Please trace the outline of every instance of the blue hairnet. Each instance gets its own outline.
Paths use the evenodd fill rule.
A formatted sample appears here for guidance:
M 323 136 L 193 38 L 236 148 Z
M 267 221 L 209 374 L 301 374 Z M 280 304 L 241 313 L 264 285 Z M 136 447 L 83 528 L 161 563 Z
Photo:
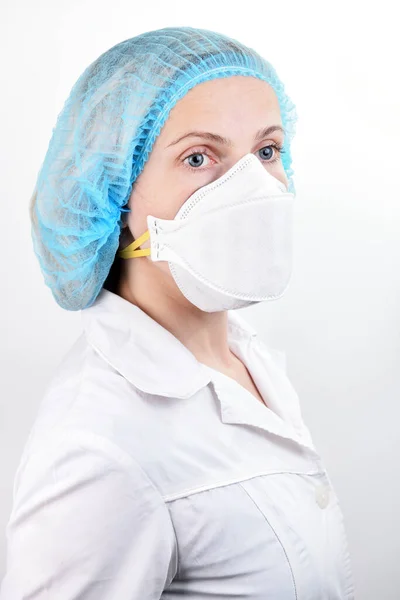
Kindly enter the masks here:
M 128 212 L 127 206 L 133 184 L 145 165 L 157 136 L 176 102 L 197 84 L 208 80 L 236 75 L 253 76 L 269 83 L 277 94 L 285 137 L 282 163 L 288 179 L 288 190 L 295 193 L 292 177 L 290 143 L 295 132 L 296 111 L 273 67 L 255 51 L 231 38 L 212 31 L 188 27 L 170 27 L 144 33 L 119 43 L 105 52 L 89 65 L 75 83 L 57 119 L 30 203 L 31 231 L 33 246 L 46 283 L 60 307 L 69 310 L 79 310 L 90 306 L 98 295 L 113 263 L 119 244 L 123 212 Z

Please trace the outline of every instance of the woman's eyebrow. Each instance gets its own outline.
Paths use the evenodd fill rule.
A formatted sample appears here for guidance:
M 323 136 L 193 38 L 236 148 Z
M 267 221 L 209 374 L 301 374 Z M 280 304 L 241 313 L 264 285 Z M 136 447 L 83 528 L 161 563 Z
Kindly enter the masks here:
M 187 133 L 170 143 L 167 147 L 169 147 L 176 144 L 182 140 L 188 137 L 200 137 L 231 147 L 233 146 L 233 141 L 227 138 L 211 132 L 201 131 L 193 131 Z M 283 133 L 285 133 L 284 129 L 279 125 L 273 125 L 262 129 L 258 131 L 254 139 L 257 141 L 263 138 L 276 131 L 280 131 Z

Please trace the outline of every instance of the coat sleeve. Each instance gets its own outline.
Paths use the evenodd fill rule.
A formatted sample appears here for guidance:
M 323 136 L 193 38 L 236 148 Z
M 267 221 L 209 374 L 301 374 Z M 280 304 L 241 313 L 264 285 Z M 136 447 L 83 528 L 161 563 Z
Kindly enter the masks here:
M 177 568 L 177 551 L 175 534 L 168 510 L 160 494 L 143 471 L 128 454 L 108 440 L 89 432 L 70 432 L 42 445 L 40 451 L 30 454 L 18 468 L 14 482 L 13 506 L 6 530 L 7 542 L 7 558 L 6 571 L 0 590 L 0 600 L 112 600 L 158 600 L 175 575 Z

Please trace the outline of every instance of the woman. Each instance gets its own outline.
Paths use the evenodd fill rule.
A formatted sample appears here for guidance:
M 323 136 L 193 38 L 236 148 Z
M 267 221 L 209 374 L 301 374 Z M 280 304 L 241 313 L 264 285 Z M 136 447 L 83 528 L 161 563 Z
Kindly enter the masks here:
M 271 65 L 251 49 L 221 34 L 182 26 L 149 32 L 121 43 L 104 53 L 80 76 L 60 114 L 37 183 L 31 206 L 33 243 L 47 283 L 59 305 L 68 310 L 82 310 L 83 333 L 64 358 L 49 385 L 16 474 L 13 507 L 8 526 L 8 563 L 0 594 L 2 600 L 42 599 L 73 600 L 141 600 L 176 597 L 322 600 L 354 599 L 354 586 L 343 518 L 334 489 L 301 415 L 298 398 L 286 375 L 284 353 L 266 346 L 236 309 L 283 296 L 291 277 L 291 229 L 294 192 L 289 145 L 294 134 L 296 111 Z

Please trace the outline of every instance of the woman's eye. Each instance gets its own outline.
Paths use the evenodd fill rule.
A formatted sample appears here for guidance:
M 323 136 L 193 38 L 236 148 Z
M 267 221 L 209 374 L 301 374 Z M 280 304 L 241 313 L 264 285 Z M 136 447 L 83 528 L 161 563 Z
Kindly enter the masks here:
M 273 162 L 279 160 L 281 152 L 282 153 L 283 152 L 282 147 L 276 144 L 271 144 L 262 148 L 258 151 L 261 159 L 266 161 Z M 276 156 L 271 161 L 271 159 L 275 152 Z
M 205 165 L 205 160 L 209 158 L 205 152 L 196 152 L 185 158 L 183 162 L 184 162 L 185 166 L 191 169 L 195 170 L 199 168 L 200 167 L 206 166 L 208 164 Z

